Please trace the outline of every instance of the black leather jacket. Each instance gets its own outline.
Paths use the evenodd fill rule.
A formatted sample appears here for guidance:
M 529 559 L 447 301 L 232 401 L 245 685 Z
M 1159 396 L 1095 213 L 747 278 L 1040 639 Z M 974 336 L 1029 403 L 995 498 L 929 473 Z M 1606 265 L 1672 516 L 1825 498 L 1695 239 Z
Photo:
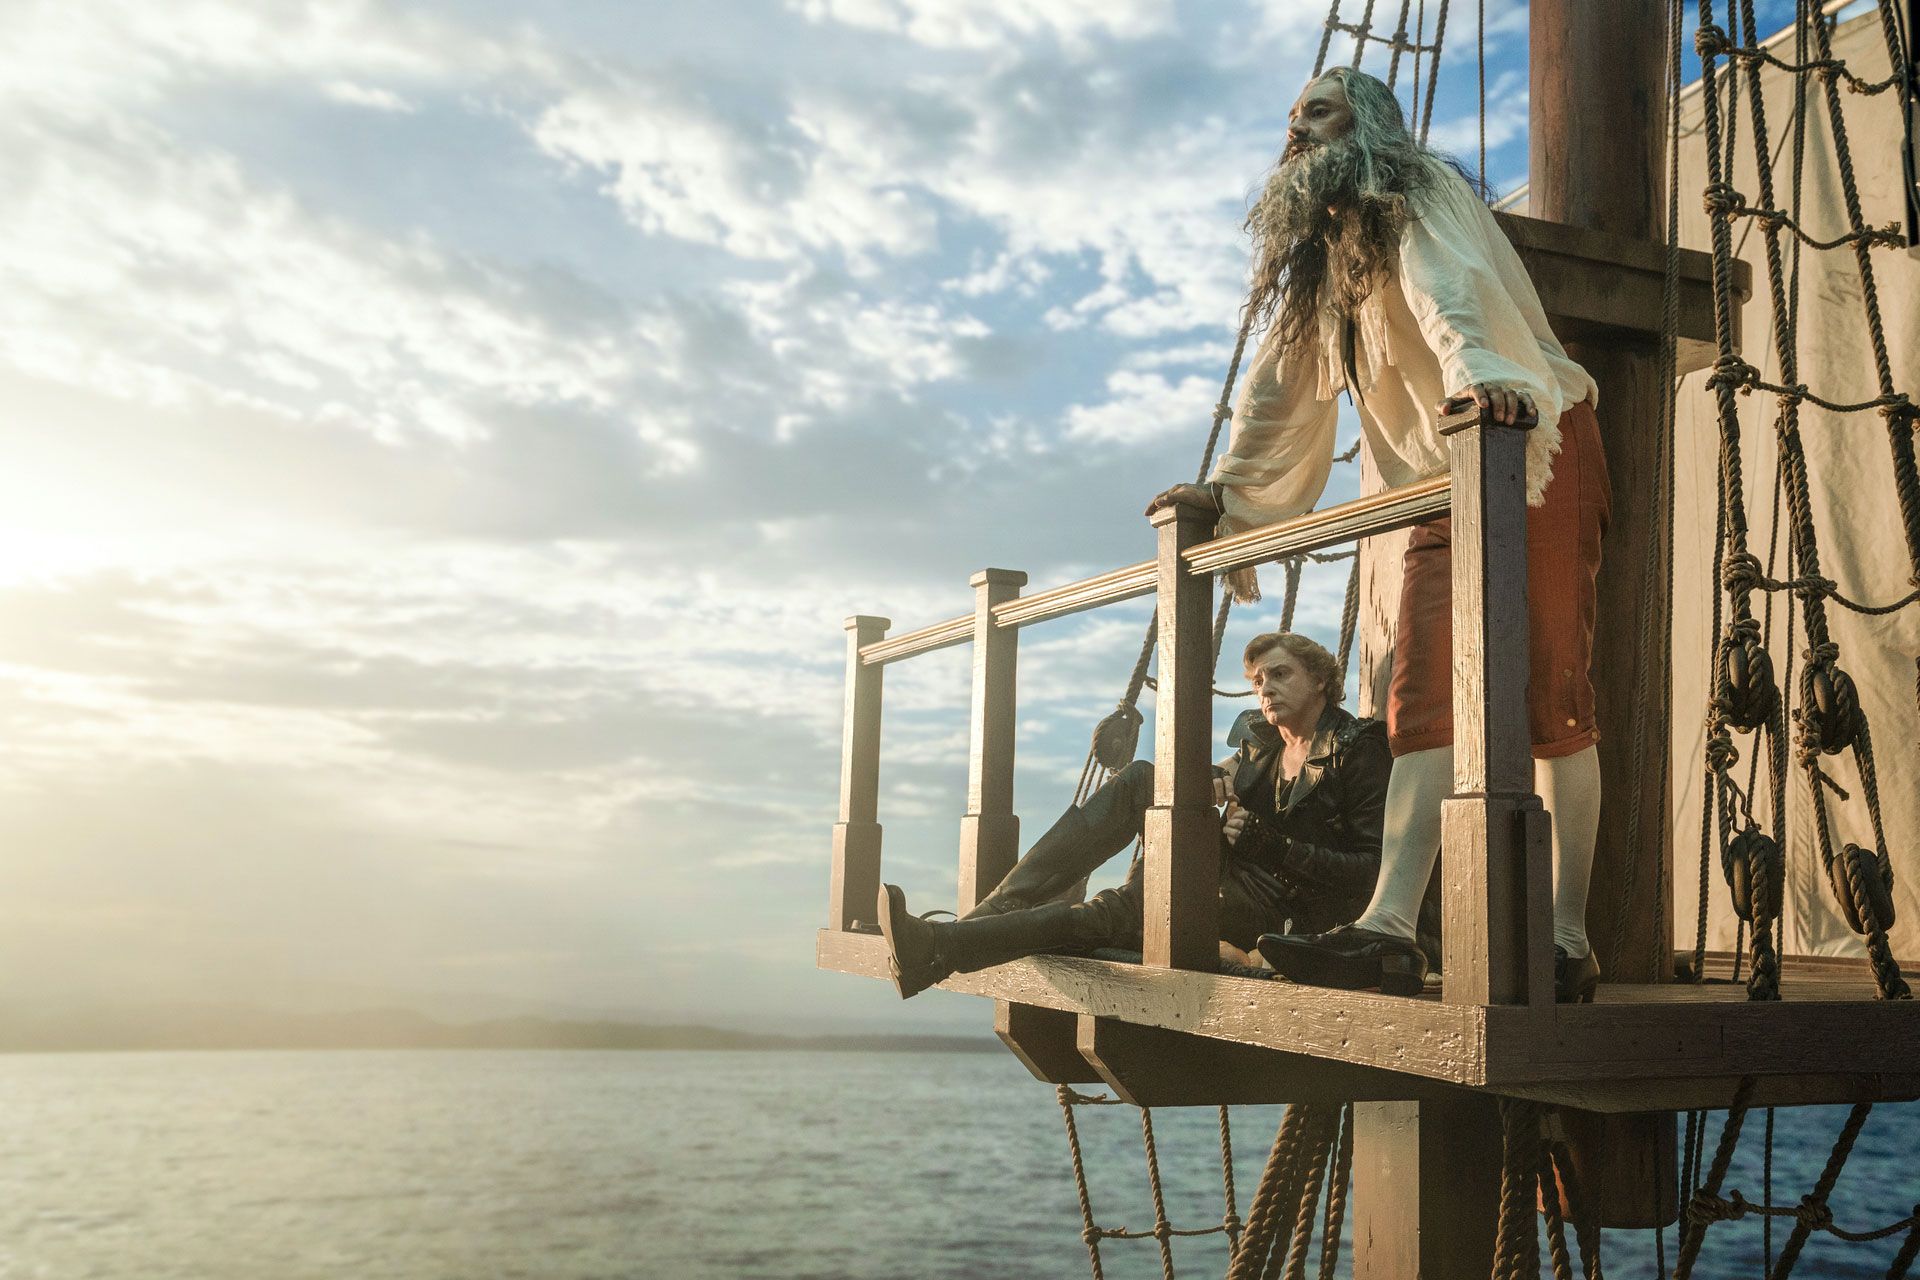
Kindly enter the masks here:
M 1357 918 L 1372 896 L 1380 865 L 1384 806 L 1392 760 L 1383 723 L 1357 718 L 1337 706 L 1329 706 L 1321 717 L 1306 760 L 1278 811 L 1275 804 L 1275 775 L 1283 749 L 1277 734 L 1254 712 L 1245 712 L 1228 736 L 1239 748 L 1226 770 L 1239 803 L 1250 814 L 1246 829 L 1228 856 L 1268 878 L 1287 905 L 1296 932 L 1321 932 Z

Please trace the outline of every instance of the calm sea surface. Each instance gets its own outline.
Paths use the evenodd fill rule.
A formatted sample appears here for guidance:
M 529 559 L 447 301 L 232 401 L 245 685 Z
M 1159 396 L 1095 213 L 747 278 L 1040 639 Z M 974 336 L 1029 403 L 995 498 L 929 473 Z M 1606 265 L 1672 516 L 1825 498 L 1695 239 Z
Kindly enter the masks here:
M 1088 1274 L 1062 1124 L 1052 1095 L 1006 1055 L 650 1052 L 279 1052 L 0 1056 L 0 1278 L 7 1280 L 297 1280 L 308 1277 L 413 1280 L 519 1277 L 731 1280 L 735 1278 L 1062 1277 Z M 1877 1226 L 1905 1215 L 1920 1192 L 1920 1126 L 1909 1107 L 1886 1107 L 1872 1119 L 1835 1198 L 1841 1226 Z M 1081 1111 L 1096 1216 L 1106 1225 L 1151 1226 L 1136 1111 L 1112 1106 Z M 1154 1119 L 1175 1226 L 1201 1226 L 1220 1217 L 1220 1174 L 1214 1113 L 1162 1111 Z M 1810 1186 L 1844 1111 L 1781 1112 L 1775 1200 L 1792 1202 Z M 1797 1276 L 1882 1276 L 1898 1241 L 1847 1247 L 1822 1236 L 1808 1247 Z M 1715 1227 L 1698 1276 L 1755 1275 L 1759 1270 L 1760 1229 L 1752 1220 Z M 1251 1196 L 1279 1110 L 1236 1110 L 1240 1210 Z M 1650 1234 L 1609 1234 L 1606 1269 L 1616 1279 L 1654 1274 Z M 1116 1280 L 1160 1274 L 1153 1242 L 1104 1244 L 1105 1273 Z M 1182 1276 L 1223 1275 L 1225 1248 L 1216 1238 L 1175 1242 Z M 1759 1199 L 1759 1117 L 1728 1185 Z

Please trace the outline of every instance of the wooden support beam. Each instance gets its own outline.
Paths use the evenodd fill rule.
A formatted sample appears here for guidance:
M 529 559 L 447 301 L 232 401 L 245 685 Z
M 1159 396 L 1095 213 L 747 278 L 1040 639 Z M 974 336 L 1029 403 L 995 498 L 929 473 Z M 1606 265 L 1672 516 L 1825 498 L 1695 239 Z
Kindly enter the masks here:
M 1155 798 L 1145 817 L 1143 956 L 1148 966 L 1212 970 L 1218 965 L 1219 824 L 1213 805 L 1210 751 L 1213 666 L 1211 576 L 1191 570 L 1182 555 L 1208 538 L 1216 517 L 1211 511 L 1175 502 L 1155 513 L 1151 521 L 1158 532 L 1157 582 L 1158 676 L 1155 705 Z
M 1642 1079 L 1549 1082 L 1499 1086 L 1502 1093 L 1592 1113 L 1632 1115 L 1655 1105 L 1671 1111 L 1724 1109 L 1729 1105 L 1743 1077 L 1728 1075 L 1678 1077 L 1656 1081 Z M 1920 1073 L 1897 1072 L 1889 1073 L 1821 1073 L 1755 1077 L 1749 1105 L 1756 1108 L 1913 1101 L 1920 1098 Z
M 1596 410 L 1612 491 L 1612 512 L 1596 586 L 1597 620 L 1593 660 L 1602 802 L 1586 924 L 1607 980 L 1658 984 L 1672 977 L 1672 907 L 1666 662 L 1671 606 L 1665 582 L 1648 581 L 1647 566 L 1667 562 L 1666 514 L 1673 495 L 1663 489 L 1675 442 L 1659 437 L 1663 403 L 1673 390 L 1663 379 L 1657 336 L 1602 332 L 1569 336 L 1568 353 L 1592 375 L 1599 389 Z M 1666 238 L 1665 26 L 1660 0 L 1618 0 L 1602 6 L 1576 0 L 1535 0 L 1530 10 L 1530 213 L 1537 218 L 1654 243 Z M 1650 1172 L 1670 1162 L 1675 1130 L 1670 1116 L 1605 1118 L 1568 1138 L 1585 1183 L 1608 1217 L 1627 1222 L 1655 1184 Z M 1637 1217 L 1664 1220 L 1673 1206 L 1663 1200 Z
M 1080 1052 L 1077 1042 L 1078 1019 L 1074 1013 L 999 999 L 995 1004 L 995 1033 L 1038 1081 L 1054 1084 L 1103 1084 L 1103 1077 Z
M 877 819 L 882 680 L 882 666 L 862 664 L 860 648 L 880 640 L 891 623 L 887 618 L 861 615 L 848 618 L 845 624 L 848 634 L 839 815 L 833 834 L 829 929 L 848 930 L 856 920 L 872 920 L 880 883 L 881 827 Z
M 1078 1053 L 1122 1099 L 1140 1106 L 1253 1105 L 1307 1103 L 1339 1105 L 1356 1099 L 1411 1099 L 1459 1096 L 1462 1090 L 1426 1078 L 1085 1014 L 1078 1016 Z
M 1598 419 L 1613 491 L 1613 517 L 1602 550 L 1594 663 L 1603 799 L 1588 926 L 1609 981 L 1670 981 L 1672 920 L 1667 797 L 1669 708 L 1659 673 L 1671 614 L 1663 583 L 1645 592 L 1643 566 L 1665 556 L 1665 498 L 1658 502 L 1661 403 L 1671 389 L 1661 384 L 1656 335 L 1638 340 L 1578 340 L 1568 350 L 1599 383 Z M 1656 243 L 1665 238 L 1664 22 L 1660 0 L 1619 0 L 1603 6 L 1576 0 L 1535 0 L 1530 10 L 1530 215 L 1539 218 Z M 1637 708 L 1650 728 L 1645 743 L 1634 744 L 1629 732 Z M 1629 813 L 1638 809 L 1638 847 L 1625 847 Z M 1642 655 L 1642 618 L 1648 619 L 1656 653 Z M 1568 74 L 1568 68 L 1594 68 L 1604 49 L 1605 74 Z M 1621 919 L 1627 922 L 1617 954 L 1613 941 Z
M 1083 957 L 1035 956 L 976 972 L 956 974 L 939 984 L 947 990 L 1150 1025 L 1457 1083 L 1483 1083 L 1487 1067 L 1482 1054 L 1489 1009 L 1422 999 L 1406 999 L 1369 991 L 1343 991 L 1189 970 L 1172 970 Z M 885 943 L 879 936 L 823 930 L 816 937 L 816 964 L 821 968 L 885 980 L 888 975 Z M 1496 1013 L 1525 1015 L 1523 1010 L 1491 1010 Z
M 1687 1108 L 1701 1099 L 1694 1082 L 1752 1075 L 1783 1082 L 1799 1077 L 1828 1079 L 1779 1088 L 1833 1093 L 1832 1101 L 1861 1100 L 1863 1090 L 1885 1088 L 1889 1098 L 1906 1098 L 1920 1054 L 1920 1002 L 1873 999 L 1872 987 L 1856 987 L 1853 998 L 1834 998 L 1830 984 L 1814 984 L 1803 999 L 1789 983 L 1780 1002 L 1748 1002 L 1739 987 L 1603 985 L 1596 1005 L 1529 1007 L 1459 1005 L 1437 999 L 1413 999 L 1077 957 L 1037 956 L 945 980 L 949 990 L 1156 1027 L 1510 1094 L 1560 1100 L 1595 1110 Z M 887 978 L 886 946 L 879 936 L 823 930 L 816 936 L 818 967 L 879 979 Z
M 1443 418 L 1439 429 L 1449 440 L 1454 490 L 1452 536 L 1454 794 L 1443 806 L 1442 877 L 1444 999 L 1453 1004 L 1551 1004 L 1551 826 L 1533 789 L 1533 764 L 1525 701 L 1528 672 L 1525 429 L 1483 422 L 1477 410 Z
M 976 595 L 973 635 L 972 701 L 968 763 L 967 810 L 961 821 L 957 911 L 963 915 L 995 888 L 1018 859 L 1019 821 L 1013 807 L 1018 630 L 994 625 L 993 608 L 1016 597 L 1028 576 L 1018 571 L 987 568 L 970 579 Z
M 1496 1098 L 1472 1095 L 1444 1100 L 1358 1102 L 1355 1107 L 1355 1151 L 1352 1188 L 1354 1280 L 1463 1280 L 1487 1276 L 1492 1268 L 1502 1154 L 1500 1122 Z

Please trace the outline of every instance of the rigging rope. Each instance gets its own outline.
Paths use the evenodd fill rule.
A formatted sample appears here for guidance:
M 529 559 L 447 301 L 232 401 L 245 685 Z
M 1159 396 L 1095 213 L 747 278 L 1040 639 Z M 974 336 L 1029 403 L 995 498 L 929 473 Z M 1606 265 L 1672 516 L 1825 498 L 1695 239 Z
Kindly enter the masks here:
M 1088 1250 L 1093 1280 L 1105 1280 L 1100 1241 L 1154 1239 L 1158 1246 L 1164 1278 L 1172 1280 L 1175 1274 L 1171 1242 L 1176 1237 L 1189 1238 L 1223 1234 L 1232 1249 L 1240 1238 L 1241 1226 L 1235 1207 L 1230 1124 L 1227 1107 L 1219 1107 L 1224 1210 L 1221 1224 L 1200 1228 L 1174 1228 L 1166 1215 L 1164 1191 L 1150 1108 L 1140 1108 L 1144 1153 L 1155 1220 L 1153 1228 L 1141 1231 L 1099 1226 L 1094 1217 L 1075 1113 L 1075 1107 L 1124 1105 L 1121 1099 L 1102 1095 L 1085 1095 L 1064 1084 L 1056 1086 L 1056 1098 L 1062 1111 L 1083 1225 L 1082 1238 Z
M 1791 718 L 1798 727 L 1798 760 L 1808 780 L 1819 861 L 1850 925 L 1863 935 L 1881 997 L 1906 998 L 1910 993 L 1890 950 L 1893 869 L 1885 835 L 1870 727 L 1828 627 L 1827 600 L 1866 614 L 1892 613 L 1920 600 L 1920 470 L 1915 464 L 1913 428 L 1920 412 L 1894 383 L 1871 250 L 1903 241 L 1893 231 L 1865 224 L 1839 86 L 1870 94 L 1909 80 L 1907 53 L 1890 0 L 1878 4 L 1893 77 L 1876 85 L 1854 74 L 1833 54 L 1831 24 L 1798 5 L 1794 62 L 1767 54 L 1758 44 L 1752 0 L 1728 0 L 1727 27 L 1715 25 L 1711 0 L 1701 0 L 1695 45 L 1701 56 L 1708 181 L 1704 202 L 1711 222 L 1719 357 L 1707 382 L 1717 395 L 1721 441 L 1721 539 L 1716 541 L 1716 576 L 1734 612 L 1716 644 L 1714 685 L 1708 711 L 1708 789 L 1719 801 L 1703 806 L 1703 860 L 1716 809 L 1722 858 L 1731 885 L 1757 868 L 1752 812 L 1739 832 L 1730 769 L 1739 760 L 1732 733 L 1766 731 L 1770 761 L 1785 762 L 1788 707 L 1783 705 L 1751 601 L 1755 591 L 1797 597 L 1808 641 Z M 1888 425 L 1894 480 L 1916 590 L 1888 605 L 1866 605 L 1845 596 L 1822 574 L 1799 411 L 1804 402 L 1841 414 L 1878 408 Z M 1798 266 L 1801 249 L 1820 251 L 1846 246 L 1854 253 L 1878 395 L 1852 404 L 1814 393 L 1800 378 L 1798 367 Z M 1748 549 L 1736 393 L 1771 392 L 1778 402 L 1774 426 L 1790 530 L 1788 574 L 1776 579 Z M 1737 217 L 1759 225 L 1764 248 L 1778 381 L 1769 381 L 1732 349 L 1731 224 Z M 1799 211 L 1808 76 L 1820 78 L 1848 231 L 1829 241 L 1806 234 Z M 1794 77 L 1795 151 L 1793 209 L 1781 209 L 1775 195 L 1771 143 L 1758 67 L 1764 63 Z M 1834 848 L 1826 791 L 1838 789 L 1821 767 L 1821 756 L 1852 752 L 1873 834 L 1873 848 Z M 1758 201 L 1750 203 L 1730 182 L 1739 82 L 1745 73 Z M 1754 920 L 1753 998 L 1778 998 L 1777 967 L 1771 957 L 1775 911 Z M 1719 59 L 1727 59 L 1728 103 L 1723 124 L 1718 95 Z M 1795 258 L 1791 294 L 1782 253 L 1782 233 L 1790 233 Z M 1774 826 L 1779 827 L 1785 785 L 1774 775 Z M 1783 873 L 1771 851 L 1757 879 L 1769 880 Z M 1704 897 L 1696 954 L 1704 940 Z

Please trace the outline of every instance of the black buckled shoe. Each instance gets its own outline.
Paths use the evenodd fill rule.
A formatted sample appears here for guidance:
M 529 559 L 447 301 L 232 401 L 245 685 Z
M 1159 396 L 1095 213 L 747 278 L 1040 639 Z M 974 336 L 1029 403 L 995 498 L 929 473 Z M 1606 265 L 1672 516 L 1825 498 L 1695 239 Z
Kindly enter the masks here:
M 877 904 L 880 929 L 888 948 L 890 976 L 902 998 L 908 998 L 950 976 L 954 968 L 944 958 L 937 940 L 939 926 L 911 914 L 907 908 L 903 890 L 893 885 L 882 885 Z
M 1395 935 L 1349 926 L 1319 935 L 1264 934 L 1255 947 L 1278 974 L 1301 984 L 1356 990 L 1378 987 L 1385 995 L 1414 996 L 1421 994 L 1426 966 L 1426 955 L 1414 941 Z
M 1576 958 L 1570 956 L 1564 948 L 1556 945 L 1554 951 L 1554 974 L 1556 1003 L 1593 1003 L 1601 973 L 1597 960 L 1590 949 L 1587 955 Z

